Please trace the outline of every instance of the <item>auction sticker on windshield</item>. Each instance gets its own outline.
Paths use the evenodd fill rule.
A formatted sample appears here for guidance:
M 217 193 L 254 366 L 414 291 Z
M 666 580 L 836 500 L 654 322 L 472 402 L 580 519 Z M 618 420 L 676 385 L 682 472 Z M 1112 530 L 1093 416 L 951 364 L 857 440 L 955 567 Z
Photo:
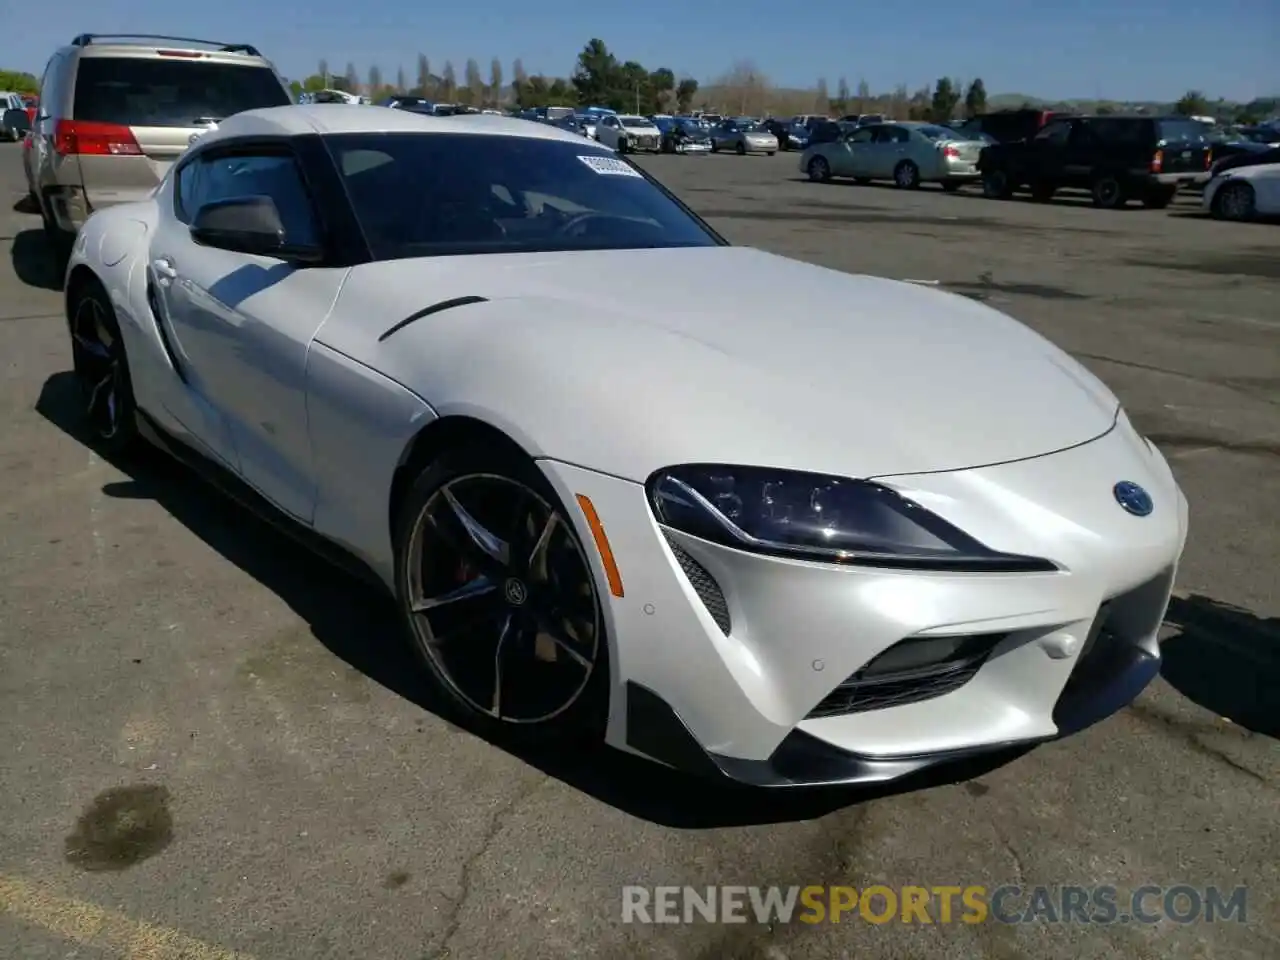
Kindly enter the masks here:
M 611 175 L 628 176 L 642 179 L 641 174 L 623 161 L 609 157 L 586 155 L 579 155 L 578 159 L 599 175 Z

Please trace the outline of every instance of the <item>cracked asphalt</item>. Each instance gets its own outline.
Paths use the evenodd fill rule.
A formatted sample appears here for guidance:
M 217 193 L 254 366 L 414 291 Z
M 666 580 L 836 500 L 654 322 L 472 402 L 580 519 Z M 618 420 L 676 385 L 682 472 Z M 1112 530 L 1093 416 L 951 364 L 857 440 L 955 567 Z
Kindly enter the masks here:
M 937 283 L 1011 313 L 1080 357 L 1121 395 L 1136 423 L 1167 451 L 1191 502 L 1193 530 L 1169 617 L 1165 675 L 1131 708 L 1084 734 L 954 782 L 916 782 L 908 792 L 765 795 L 694 781 L 618 756 L 517 755 L 438 719 L 397 640 L 388 606 L 156 458 L 108 464 L 77 439 L 65 328 L 36 217 L 13 208 L 24 193 L 18 147 L 0 146 L 0 544 L 0 957 L 225 960 L 632 957 L 714 960 L 954 959 L 1273 958 L 1280 955 L 1280 282 L 1280 227 L 1202 221 L 1190 197 L 1166 211 L 1102 212 L 1068 196 L 1050 205 L 797 181 L 794 158 L 664 157 L 641 160 L 729 238 L 845 270 Z M 1127 924 L 946 924 L 630 925 L 620 922 L 623 885 L 905 885 L 1247 885 L 1248 922 Z

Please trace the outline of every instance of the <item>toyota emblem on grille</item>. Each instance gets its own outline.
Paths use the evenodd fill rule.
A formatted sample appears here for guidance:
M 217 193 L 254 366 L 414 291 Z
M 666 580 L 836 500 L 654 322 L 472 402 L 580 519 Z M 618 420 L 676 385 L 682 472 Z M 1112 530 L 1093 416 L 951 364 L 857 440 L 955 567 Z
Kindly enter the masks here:
M 1143 488 L 1137 484 L 1129 481 L 1121 481 L 1114 486 L 1113 495 L 1118 504 L 1125 510 L 1134 516 L 1145 517 L 1153 511 L 1153 502 L 1149 493 Z

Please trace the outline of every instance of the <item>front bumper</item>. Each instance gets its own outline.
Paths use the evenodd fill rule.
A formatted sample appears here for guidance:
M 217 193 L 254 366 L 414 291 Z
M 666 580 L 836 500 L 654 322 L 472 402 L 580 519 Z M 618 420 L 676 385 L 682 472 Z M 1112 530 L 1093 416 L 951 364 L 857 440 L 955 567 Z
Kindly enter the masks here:
M 996 467 L 882 480 L 999 550 L 1049 557 L 1062 569 L 1056 573 L 983 575 L 909 572 L 833 566 L 743 553 L 658 527 L 640 485 L 549 460 L 541 464 L 565 503 L 582 493 L 591 499 L 604 526 L 626 591 L 607 600 L 614 679 L 608 742 L 665 763 L 763 786 L 870 782 L 894 779 L 934 765 L 1065 736 L 1097 721 L 1130 702 L 1160 668 L 1157 638 L 1186 535 L 1187 505 L 1162 457 L 1123 421 L 1103 439 L 1058 454 Z M 831 701 L 875 656 L 907 639 L 990 635 L 992 648 L 959 684 L 833 711 Z M 1145 486 L 1159 505 L 1149 517 L 1130 517 L 1115 503 L 1110 487 L 1123 478 Z M 1107 630 L 1093 630 L 1107 602 Z

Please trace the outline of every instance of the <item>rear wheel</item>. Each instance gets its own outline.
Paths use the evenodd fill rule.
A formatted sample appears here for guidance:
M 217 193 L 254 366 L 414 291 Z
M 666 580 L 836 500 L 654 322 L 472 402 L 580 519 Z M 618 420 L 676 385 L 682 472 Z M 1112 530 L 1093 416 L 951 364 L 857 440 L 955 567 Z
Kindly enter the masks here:
M 901 189 L 914 189 L 920 186 L 920 172 L 918 166 L 913 162 L 908 160 L 901 162 L 895 167 L 893 179 L 896 186 Z
M 108 454 L 122 452 L 133 444 L 137 436 L 136 409 L 127 357 L 117 321 L 104 288 L 95 280 L 82 284 L 75 294 L 71 305 L 70 320 L 74 374 L 80 389 L 82 420 L 87 431 L 98 447 Z
M 447 453 L 421 473 L 407 497 L 396 528 L 396 593 L 416 654 L 447 700 L 476 724 L 501 735 L 540 740 L 567 738 L 597 740 L 603 737 L 608 702 L 608 647 L 600 600 L 588 552 L 553 490 L 533 463 L 514 452 L 479 446 Z
M 746 155 L 747 151 L 745 145 L 741 140 L 736 145 L 735 152 L 740 156 Z
M 960 181 L 950 180 L 945 180 L 941 182 L 942 189 L 947 192 L 955 192 L 959 190 L 961 186 Z
M 1127 201 L 1125 190 L 1119 179 L 1111 174 L 1102 174 L 1095 177 L 1091 186 L 1091 194 L 1094 205 L 1103 209 L 1118 209 L 1123 207 Z
M 42 225 L 51 258 L 56 271 L 61 275 L 65 270 L 74 245 L 75 236 L 59 228 L 49 213 L 46 204 L 41 204 Z
M 1215 195 L 1212 203 L 1211 212 L 1215 218 L 1238 221 L 1252 220 L 1256 211 L 1256 198 L 1253 187 L 1247 183 L 1237 181 L 1223 185 Z

